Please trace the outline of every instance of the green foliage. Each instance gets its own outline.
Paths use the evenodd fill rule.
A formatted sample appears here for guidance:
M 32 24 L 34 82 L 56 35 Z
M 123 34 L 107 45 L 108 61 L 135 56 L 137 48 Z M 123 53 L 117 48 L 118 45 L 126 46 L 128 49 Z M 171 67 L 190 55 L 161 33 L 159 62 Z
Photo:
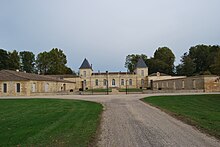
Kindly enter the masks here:
M 37 67 L 38 71 L 40 71 L 41 74 L 74 74 L 71 68 L 67 67 L 65 64 L 67 63 L 66 56 L 61 49 L 55 48 L 54 47 L 51 51 L 47 52 L 43 52 L 38 54 L 36 62 L 37 63 Z
M 0 49 L 0 70 L 4 69 L 8 69 L 8 63 L 9 57 L 7 51 L 3 49 Z
M 187 53 L 183 53 L 185 54 L 180 58 L 182 58 L 181 61 L 183 63 L 179 64 L 176 68 L 177 74 L 180 75 L 192 76 L 196 70 L 196 65 L 193 61 L 189 56 Z
M 220 51 L 218 51 L 214 59 L 214 63 L 210 66 L 210 70 L 212 73 L 220 76 Z
M 157 71 L 164 72 L 164 73 L 172 75 L 174 70 L 174 66 L 175 56 L 171 50 L 167 47 L 163 47 L 159 48 L 155 51 L 154 56 L 156 66 L 158 66 L 158 67 Z
M 159 107 L 173 113 L 179 118 L 180 118 L 187 123 L 190 123 L 198 127 L 219 138 L 220 138 L 220 98 L 219 100 L 220 95 L 189 95 L 185 96 L 164 96 L 148 97 L 142 100 L 151 104 Z
M 129 72 L 134 72 L 135 68 L 135 66 L 137 63 L 140 57 L 146 62 L 147 60 L 147 56 L 143 54 L 138 55 L 140 54 L 130 54 L 132 55 L 127 55 L 126 57 L 125 68 L 127 68 Z
M 29 73 L 33 73 L 35 70 L 35 56 L 33 52 L 26 51 L 22 51 L 21 53 L 20 51 L 21 66 L 21 70 L 24 71 L 28 72 Z
M 186 75 L 188 76 L 202 74 L 213 74 L 220 75 L 220 54 L 220 46 L 214 45 L 215 46 L 201 45 L 196 45 L 198 46 L 194 46 L 189 49 L 189 54 L 185 53 L 182 57 L 181 62 L 182 63 L 177 66 L 177 74 L 180 75 Z
M 15 50 L 11 52 L 8 52 L 9 60 L 8 61 L 9 69 L 11 70 L 15 70 L 20 69 L 20 60 L 19 53 Z
M 55 48 L 54 48 L 47 54 L 49 54 L 49 58 L 47 58 L 51 60 L 49 61 L 50 63 L 48 71 L 48 74 L 63 74 L 64 71 L 65 73 L 66 68 L 65 64 L 67 63 L 66 56 L 61 49 Z
M 149 69 L 149 74 L 159 72 L 165 73 L 169 73 L 169 71 L 168 64 L 167 64 L 161 60 L 153 58 L 151 58 L 147 60 L 147 64 Z
M 100 114 L 102 110 L 101 104 L 91 102 L 72 100 L 37 99 L 21 100 L 0 100 L 0 146 L 75 146 L 84 147 L 88 146 L 89 142 L 95 134 L 100 118 Z
M 125 67 L 129 70 L 127 71 L 133 72 L 135 68 L 136 63 L 137 63 L 139 58 L 142 57 L 145 62 L 147 65 L 149 70 L 149 74 L 156 72 L 162 72 L 168 74 L 173 74 L 174 66 L 175 57 L 171 50 L 169 48 L 165 47 L 161 47 L 156 50 L 154 54 L 154 58 L 147 59 L 147 56 L 143 54 L 135 54 L 127 55 L 126 58 Z
M 39 53 L 37 56 L 36 63 L 38 71 L 42 74 L 47 74 L 48 72 L 50 62 L 49 53 L 45 51 L 46 52 Z

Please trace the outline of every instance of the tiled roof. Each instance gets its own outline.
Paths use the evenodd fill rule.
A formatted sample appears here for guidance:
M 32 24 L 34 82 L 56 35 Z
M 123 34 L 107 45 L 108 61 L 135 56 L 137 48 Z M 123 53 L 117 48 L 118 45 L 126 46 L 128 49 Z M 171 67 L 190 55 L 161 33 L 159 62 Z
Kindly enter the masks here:
M 87 59 L 85 58 L 82 64 L 79 69 L 92 69 L 92 68 Z
M 9 70 L 1 70 L 0 73 L 0 81 L 27 81 L 31 80 L 36 81 L 52 81 L 59 82 L 72 83 L 69 81 L 59 79 L 49 76 L 40 75 L 31 73 L 20 72 Z
M 141 58 L 140 57 L 136 65 L 136 68 L 146 68 L 147 66 L 143 59 Z

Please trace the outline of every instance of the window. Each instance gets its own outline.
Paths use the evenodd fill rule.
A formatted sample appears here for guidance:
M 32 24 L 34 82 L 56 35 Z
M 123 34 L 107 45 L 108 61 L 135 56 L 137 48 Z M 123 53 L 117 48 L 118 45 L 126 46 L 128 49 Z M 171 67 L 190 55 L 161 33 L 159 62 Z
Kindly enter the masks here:
M 85 79 L 83 83 L 84 85 L 85 87 L 86 85 L 86 81 Z
M 132 85 L 132 79 L 129 79 L 129 85 Z
M 5 82 L 3 85 L 3 92 L 6 93 L 7 93 L 7 84 Z
M 45 86 L 45 92 L 48 92 L 49 90 L 49 83 L 46 83 Z
M 115 86 L 115 79 L 112 79 L 112 86 Z
M 36 92 L 36 84 L 34 82 L 32 85 L 32 92 Z
M 121 79 L 121 85 L 124 85 L 124 79 Z
M 144 83 L 144 79 L 141 79 L 141 84 L 143 87 Z
M 105 78 L 103 81 L 103 85 L 106 86 L 107 84 L 107 80 Z
M 193 81 L 193 89 L 196 89 L 196 82 L 194 78 Z
M 83 76 L 86 77 L 86 71 L 83 71 Z
M 185 82 L 186 81 L 182 80 L 182 89 L 186 88 L 185 87 Z
M 98 86 L 98 79 L 95 80 L 95 85 Z
M 173 82 L 173 89 L 176 89 L 176 84 L 177 83 Z
M 20 83 L 17 83 L 16 85 L 16 89 L 17 93 L 20 93 Z
M 144 76 L 144 70 L 141 70 L 141 76 Z

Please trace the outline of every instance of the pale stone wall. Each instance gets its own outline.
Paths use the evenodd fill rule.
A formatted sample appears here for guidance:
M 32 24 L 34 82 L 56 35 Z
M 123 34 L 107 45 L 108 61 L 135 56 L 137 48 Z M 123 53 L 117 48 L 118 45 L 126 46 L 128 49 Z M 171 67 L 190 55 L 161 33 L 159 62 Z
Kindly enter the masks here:
M 205 82 L 204 80 L 205 84 L 205 91 L 208 92 L 220 92 L 220 77 L 218 76 L 205 76 L 204 78 Z
M 97 73 L 89 76 L 89 75 L 85 77 L 85 76 L 69 78 L 63 78 L 66 80 L 70 81 L 75 82 L 75 89 L 78 90 L 84 86 L 85 89 L 103 89 L 107 88 L 107 82 L 104 81 L 107 80 L 108 82 L 108 87 L 111 88 L 126 88 L 126 80 L 127 82 L 127 88 L 138 88 L 143 87 L 141 88 L 146 88 L 147 84 L 147 79 L 145 75 L 130 74 L 120 74 L 120 72 L 115 74 L 110 73 L 106 74 L 101 73 L 99 74 Z M 114 86 L 113 80 L 115 81 L 115 85 Z M 122 78 L 125 81 L 123 82 L 122 83 Z M 85 71 L 88 72 L 89 70 Z M 84 71 L 83 68 L 82 71 Z M 131 82 L 128 81 L 132 80 L 131 81 Z M 85 81 L 87 82 L 82 82 Z
M 28 82 L 26 81 L 0 81 L 0 96 L 23 96 L 27 95 Z M 3 85 L 4 83 L 7 84 L 7 91 L 6 94 L 3 90 Z M 17 83 L 20 83 L 20 92 L 17 92 Z
M 190 77 L 174 79 L 169 79 L 163 80 L 153 81 L 153 90 L 159 90 L 157 89 L 166 90 L 202 90 L 206 92 L 219 92 L 220 90 L 220 84 L 219 80 L 220 78 L 216 76 L 193 76 L 195 77 Z
M 37 95 L 45 93 L 56 93 L 60 91 L 64 91 L 64 83 L 65 85 L 65 91 L 70 91 L 70 89 L 75 89 L 75 84 L 73 83 L 67 83 L 51 81 L 0 81 L 0 96 L 24 96 Z M 4 87 L 3 86 L 4 83 L 7 84 L 7 91 L 6 94 L 3 90 Z M 17 83 L 20 83 L 20 92 L 17 92 Z

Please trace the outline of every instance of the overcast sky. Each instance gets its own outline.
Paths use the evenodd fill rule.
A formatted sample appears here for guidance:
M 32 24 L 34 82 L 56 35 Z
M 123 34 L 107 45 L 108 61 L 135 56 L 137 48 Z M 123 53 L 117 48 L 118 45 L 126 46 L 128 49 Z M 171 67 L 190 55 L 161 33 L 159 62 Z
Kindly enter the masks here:
M 62 49 L 67 56 L 68 66 L 77 71 L 85 56 L 93 66 L 93 70 L 110 71 L 126 71 L 124 64 L 126 55 L 131 54 L 145 54 L 149 57 L 153 55 L 154 51 L 159 47 L 166 46 L 170 48 L 176 56 L 176 60 L 175 64 L 178 64 L 181 56 L 192 46 L 199 44 L 220 45 L 220 0 L 0 0 L 0 48 L 11 51 L 15 49 L 19 51 L 25 50 L 34 52 L 37 56 L 38 52 L 48 51 L 55 47 Z

